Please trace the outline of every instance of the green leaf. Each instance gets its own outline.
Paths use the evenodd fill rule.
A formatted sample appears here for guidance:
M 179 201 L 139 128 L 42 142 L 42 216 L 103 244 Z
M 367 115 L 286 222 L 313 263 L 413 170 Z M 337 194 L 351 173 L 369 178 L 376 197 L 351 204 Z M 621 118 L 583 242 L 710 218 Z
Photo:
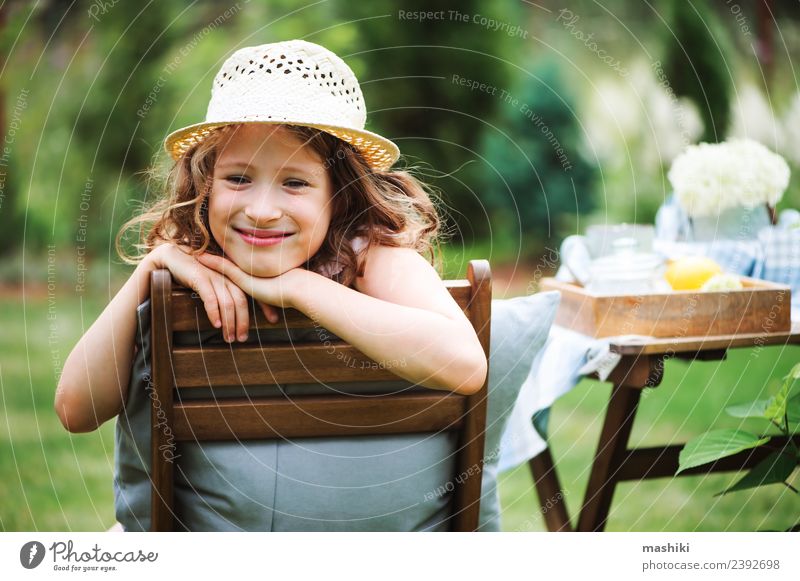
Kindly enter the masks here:
M 798 464 L 790 452 L 778 450 L 770 454 L 755 466 L 744 476 L 737 482 L 727 489 L 715 495 L 720 496 L 728 493 L 786 481 Z
M 732 417 L 741 418 L 764 418 L 766 409 L 772 398 L 767 399 L 760 399 L 745 403 L 727 407 L 725 411 Z
M 746 431 L 735 429 L 721 429 L 707 432 L 687 443 L 681 451 L 679 457 L 679 468 L 676 474 L 687 469 L 705 464 L 735 454 L 744 450 L 754 448 L 769 441 L 769 437 L 761 438 Z
M 778 424 L 783 424 L 790 388 L 794 381 L 793 370 L 790 374 L 786 376 L 778 392 L 771 398 L 764 413 L 764 417 L 769 420 Z
M 800 423 L 800 394 L 790 399 L 787 403 L 787 409 L 786 407 L 788 422 L 791 423 Z
M 780 388 L 775 395 L 767 399 L 760 399 L 727 407 L 726 411 L 730 416 L 738 418 L 762 418 L 779 423 L 783 423 L 784 413 L 788 413 L 788 406 L 792 408 L 789 421 L 794 422 L 800 421 L 800 400 L 789 399 L 791 388 L 796 379 L 800 378 L 800 362 L 784 377 Z M 793 402 L 791 406 L 788 405 Z

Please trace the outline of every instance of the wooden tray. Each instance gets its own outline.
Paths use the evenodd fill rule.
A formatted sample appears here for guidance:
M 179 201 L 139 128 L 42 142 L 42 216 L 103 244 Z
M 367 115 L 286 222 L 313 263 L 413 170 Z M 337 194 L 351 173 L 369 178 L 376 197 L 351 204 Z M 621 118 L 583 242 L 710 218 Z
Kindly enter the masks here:
M 662 338 L 736 334 L 788 332 L 791 328 L 791 290 L 789 286 L 740 276 L 744 289 L 723 292 L 675 291 L 667 293 L 636 295 L 604 296 L 593 295 L 581 286 L 544 277 L 541 282 L 541 290 L 559 290 L 563 296 L 554 323 L 594 337 L 606 337 L 624 335 L 644 335 Z

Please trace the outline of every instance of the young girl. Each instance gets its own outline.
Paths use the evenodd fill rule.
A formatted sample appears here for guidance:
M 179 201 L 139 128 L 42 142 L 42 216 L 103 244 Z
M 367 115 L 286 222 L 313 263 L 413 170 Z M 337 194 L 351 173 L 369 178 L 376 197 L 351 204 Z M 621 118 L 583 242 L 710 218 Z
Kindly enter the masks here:
M 168 268 L 176 282 L 197 291 L 211 321 L 226 342 L 247 341 L 249 300 L 257 301 L 270 322 L 278 323 L 278 308 L 295 308 L 410 383 L 465 394 L 475 393 L 486 382 L 486 357 L 472 326 L 448 292 L 433 266 L 419 254 L 432 251 L 439 225 L 435 208 L 420 184 L 407 173 L 388 170 L 400 154 L 393 142 L 365 130 L 366 109 L 358 83 L 349 66 L 327 49 L 304 41 L 296 40 L 241 49 L 230 56 L 214 80 L 206 121 L 172 133 L 164 144 L 175 161 L 166 184 L 166 195 L 144 214 L 127 223 L 120 235 L 134 225 L 150 224 L 134 273 L 66 358 L 54 405 L 63 424 L 70 432 L 87 432 L 118 415 L 115 483 L 117 517 L 127 530 L 149 528 L 149 403 L 143 389 L 149 352 L 149 277 L 154 269 Z M 389 468 L 348 465 L 348 454 L 342 454 L 343 438 L 301 443 L 301 451 L 284 449 L 295 442 L 250 442 L 186 444 L 180 450 L 176 503 L 186 529 L 337 530 L 401 527 L 426 528 L 430 523 L 391 520 L 398 510 L 389 499 L 398 492 L 388 484 L 405 480 L 442 462 L 423 457 L 421 465 L 412 465 L 430 437 L 356 438 L 371 459 L 399 453 L 390 466 L 407 471 L 382 481 L 371 497 L 359 489 L 358 480 L 377 482 L 366 470 Z M 307 485 L 307 496 L 277 506 L 287 493 Z M 338 473 L 330 482 L 311 482 L 308 475 L 326 471 Z M 341 510 L 348 502 L 361 500 L 372 512 Z M 428 490 L 417 488 L 403 503 L 419 504 Z M 315 514 L 302 511 L 316 498 L 326 499 Z M 438 443 L 428 452 L 447 455 Z M 239 494 L 226 497 L 220 486 Z

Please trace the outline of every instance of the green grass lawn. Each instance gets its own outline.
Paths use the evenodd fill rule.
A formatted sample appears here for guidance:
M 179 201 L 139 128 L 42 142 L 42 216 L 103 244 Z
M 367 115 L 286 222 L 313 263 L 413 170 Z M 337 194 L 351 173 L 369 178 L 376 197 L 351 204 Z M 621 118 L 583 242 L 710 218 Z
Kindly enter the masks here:
M 63 430 L 52 408 L 57 369 L 84 330 L 91 324 L 107 302 L 107 297 L 83 298 L 58 294 L 55 304 L 50 307 L 46 296 L 2 300 L 0 304 L 0 424 L 0 530 L 103 530 L 113 524 L 113 421 L 91 434 L 72 435 Z M 720 412 L 728 404 L 740 402 L 775 389 L 779 378 L 800 358 L 798 348 L 771 347 L 760 352 L 741 350 L 731 352 L 727 362 L 667 363 L 664 384 L 644 394 L 632 437 L 634 444 L 655 445 L 698 435 L 710 427 L 731 427 L 738 424 Z M 800 520 L 800 498 L 779 484 L 754 492 L 741 492 L 718 498 L 712 496 L 735 478 L 734 474 L 657 480 L 618 487 L 607 529 L 619 531 L 709 531 L 785 529 Z M 550 423 L 551 442 L 568 507 L 574 516 L 579 511 L 610 385 L 586 380 L 555 404 Z M 502 475 L 500 484 L 505 530 L 545 530 L 526 465 Z
M 82 300 L 75 296 L 63 296 L 58 291 L 53 303 L 49 305 L 47 296 L 32 296 L 23 304 L 21 296 L 16 300 L 5 298 L 0 305 L 0 400 L 0 529 L 7 531 L 32 530 L 101 530 L 114 524 L 112 483 L 113 465 L 113 421 L 94 433 L 73 435 L 64 430 L 53 410 L 53 399 L 59 368 L 84 330 L 89 327 L 104 307 L 106 300 L 95 297 Z

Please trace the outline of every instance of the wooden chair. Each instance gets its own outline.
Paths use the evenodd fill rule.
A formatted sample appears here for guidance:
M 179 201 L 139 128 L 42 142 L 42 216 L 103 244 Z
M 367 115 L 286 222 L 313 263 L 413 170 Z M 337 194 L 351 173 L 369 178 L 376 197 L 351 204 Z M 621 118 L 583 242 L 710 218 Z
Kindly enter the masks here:
M 375 363 L 345 342 L 335 342 L 336 354 L 320 343 L 286 345 L 230 344 L 199 347 L 173 347 L 173 333 L 182 331 L 199 332 L 213 330 L 200 300 L 184 287 L 174 287 L 168 269 L 152 272 L 151 284 L 153 405 L 151 410 L 152 440 L 152 531 L 174 530 L 173 494 L 174 466 L 161 451 L 182 441 L 289 438 L 437 432 L 452 429 L 459 432 L 453 495 L 453 510 L 449 523 L 455 531 L 474 531 L 478 525 L 487 399 L 487 383 L 477 394 L 466 396 L 435 390 L 394 393 L 365 399 L 331 391 L 330 394 L 283 397 L 194 399 L 183 401 L 179 393 L 197 387 L 354 382 L 397 381 L 399 377 L 377 365 L 341 365 L 341 355 L 367 363 Z M 468 279 L 444 282 L 471 322 L 489 359 L 491 276 L 487 260 L 472 260 L 468 267 Z M 287 308 L 280 323 L 270 324 L 260 311 L 256 313 L 250 328 L 290 327 L 311 328 L 314 322 L 298 311 Z

